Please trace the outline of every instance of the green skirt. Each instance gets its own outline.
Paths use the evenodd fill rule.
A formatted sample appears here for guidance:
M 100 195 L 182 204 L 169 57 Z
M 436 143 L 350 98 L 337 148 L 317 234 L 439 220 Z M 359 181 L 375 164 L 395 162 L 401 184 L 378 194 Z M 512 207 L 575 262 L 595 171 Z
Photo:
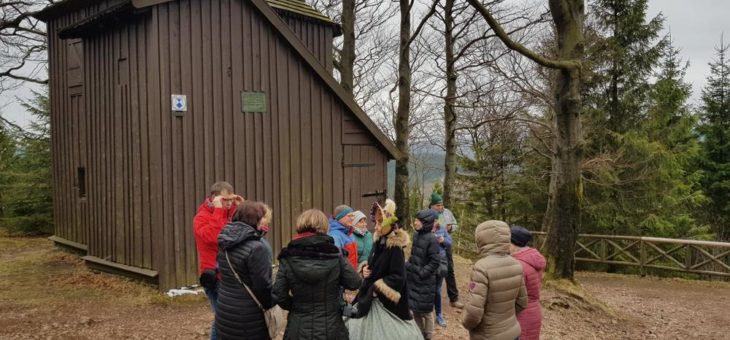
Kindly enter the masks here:
M 345 324 L 349 332 L 349 336 L 350 340 L 381 340 L 386 339 L 419 340 L 423 339 L 423 335 L 414 320 L 402 320 L 384 307 L 380 301 L 376 298 L 373 302 L 368 314 L 364 317 L 355 319 L 349 318 L 344 318 Z

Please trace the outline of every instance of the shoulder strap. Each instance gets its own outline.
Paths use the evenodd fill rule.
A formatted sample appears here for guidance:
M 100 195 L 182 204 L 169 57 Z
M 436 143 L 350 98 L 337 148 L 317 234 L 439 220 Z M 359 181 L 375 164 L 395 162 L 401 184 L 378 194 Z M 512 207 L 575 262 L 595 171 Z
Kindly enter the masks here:
M 230 268 L 238 282 L 244 287 L 254 301 L 262 311 L 266 311 L 265 310 L 262 305 L 257 298 L 250 288 L 240 279 L 240 277 L 233 267 L 230 261 L 227 250 L 226 249 L 225 254 L 226 260 Z

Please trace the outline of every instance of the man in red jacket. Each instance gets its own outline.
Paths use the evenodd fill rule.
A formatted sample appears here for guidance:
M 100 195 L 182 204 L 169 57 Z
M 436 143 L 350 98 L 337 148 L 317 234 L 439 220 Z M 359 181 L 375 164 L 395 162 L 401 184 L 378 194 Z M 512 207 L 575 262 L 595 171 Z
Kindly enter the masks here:
M 215 314 L 218 291 L 217 286 L 218 277 L 216 260 L 218 251 L 218 235 L 229 220 L 237 205 L 243 202 L 243 197 L 234 194 L 233 188 L 229 183 L 221 181 L 213 184 L 210 189 L 210 194 L 200 206 L 198 211 L 193 220 L 193 226 L 199 262 L 200 283 L 209 299 L 213 311 Z M 217 339 L 214 323 L 211 332 L 211 340 Z

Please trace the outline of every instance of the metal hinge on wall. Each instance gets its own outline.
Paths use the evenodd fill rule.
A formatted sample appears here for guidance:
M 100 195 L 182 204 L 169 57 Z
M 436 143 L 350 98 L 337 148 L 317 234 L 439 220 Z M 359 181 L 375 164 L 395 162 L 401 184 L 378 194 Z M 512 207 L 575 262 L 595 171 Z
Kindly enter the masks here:
M 382 190 L 377 190 L 373 192 L 364 193 L 360 196 L 365 197 L 369 197 L 382 196 L 386 196 L 386 190 L 384 189 Z
M 342 165 L 343 168 L 354 168 L 373 167 L 377 165 L 374 163 L 353 163 L 347 164 L 343 162 Z

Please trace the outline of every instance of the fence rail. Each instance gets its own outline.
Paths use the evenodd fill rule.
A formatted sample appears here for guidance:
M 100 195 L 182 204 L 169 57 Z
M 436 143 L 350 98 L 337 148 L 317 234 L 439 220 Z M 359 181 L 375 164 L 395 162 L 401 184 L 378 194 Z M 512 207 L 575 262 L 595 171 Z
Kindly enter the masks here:
M 730 277 L 730 243 L 706 241 L 630 236 L 598 235 L 580 234 L 577 241 L 575 253 L 576 262 L 598 263 L 639 267 L 643 276 L 648 268 L 675 271 L 686 273 Z M 542 245 L 545 237 L 545 232 L 532 232 L 536 237 L 536 245 Z
M 646 274 L 647 270 L 654 269 L 671 271 L 692 274 L 730 278 L 730 243 L 707 241 L 631 236 L 580 234 L 577 240 L 575 256 L 577 262 L 588 263 L 594 263 L 638 268 L 642 275 Z M 462 256 L 472 258 L 477 256 L 473 232 L 465 230 L 458 230 L 452 235 L 454 239 L 454 252 Z M 545 240 L 546 232 L 533 232 L 535 239 L 533 243 L 536 247 L 540 248 Z

